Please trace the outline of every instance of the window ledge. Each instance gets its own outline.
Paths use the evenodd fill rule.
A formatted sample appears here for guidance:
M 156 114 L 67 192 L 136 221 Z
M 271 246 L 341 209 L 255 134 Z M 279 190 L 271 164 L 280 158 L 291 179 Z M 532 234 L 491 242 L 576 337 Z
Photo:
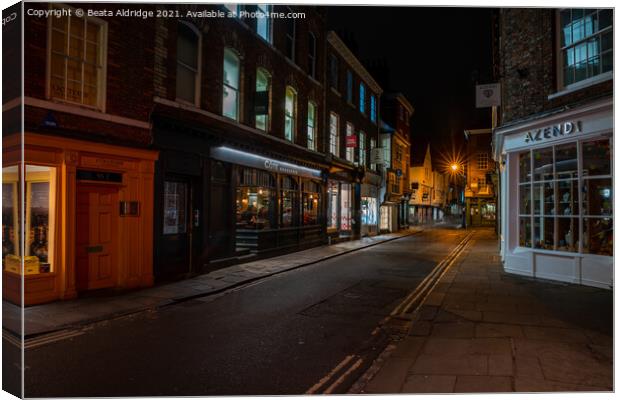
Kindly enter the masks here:
M 341 96 L 340 94 L 335 88 L 331 87 L 330 86 L 331 91 L 336 95 L 340 97 Z
M 565 87 L 561 90 L 555 93 L 551 94 L 547 97 L 548 100 L 552 100 L 578 91 L 597 84 L 613 79 L 613 71 L 608 71 L 608 72 L 598 75 L 576 83 L 569 85 Z

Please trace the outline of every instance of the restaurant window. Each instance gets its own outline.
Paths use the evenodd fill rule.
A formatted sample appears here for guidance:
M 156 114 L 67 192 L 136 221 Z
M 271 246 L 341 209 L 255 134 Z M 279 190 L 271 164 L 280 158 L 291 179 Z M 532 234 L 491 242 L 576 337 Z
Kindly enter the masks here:
M 99 109 L 104 109 L 105 80 L 105 61 L 106 23 L 99 19 L 86 17 L 80 18 L 73 14 L 59 18 L 50 18 L 50 44 L 48 56 L 50 61 L 49 66 L 49 94 L 51 98 Z
M 366 135 L 362 130 L 361 132 L 360 130 L 358 140 L 359 138 L 359 164 L 362 166 L 367 166 L 366 142 Z
M 270 101 L 271 77 L 267 71 L 258 67 L 256 77 L 255 109 L 255 127 L 263 131 L 269 131 L 270 115 Z
M 308 72 L 311 77 L 314 78 L 316 77 L 316 39 L 315 35 L 310 31 L 308 34 Z
M 338 91 L 338 59 L 336 55 L 332 53 L 330 55 L 329 68 L 330 66 L 330 83 L 331 87 L 337 91 Z
M 365 101 L 365 85 L 362 83 L 360 83 L 359 90 L 359 109 L 362 114 L 365 114 L 366 112 Z
M 362 207 L 361 221 L 362 225 L 377 225 L 377 217 L 376 213 L 377 209 L 377 199 L 373 197 L 361 197 L 361 209 Z
M 321 204 L 320 197 L 321 185 L 314 181 L 304 181 L 302 187 L 302 205 L 303 219 L 302 221 L 303 225 L 314 225 L 319 224 L 319 220 Z
M 330 113 L 330 153 L 335 156 L 339 157 L 339 116 L 333 113 Z
M 336 181 L 328 181 L 327 196 L 328 196 L 327 225 L 327 229 L 338 229 L 339 213 L 339 183 Z
M 347 69 L 347 102 L 353 104 L 353 75 L 351 71 Z
M 289 176 L 282 176 L 280 183 L 280 216 L 279 227 L 290 227 L 299 225 L 298 222 L 298 213 L 299 201 L 298 184 L 294 178 Z
M 519 246 L 542 249 L 608 255 L 612 255 L 613 239 L 613 187 L 611 175 L 611 144 L 609 138 L 595 140 L 569 143 L 519 153 Z
M 285 21 L 286 30 L 285 33 L 286 34 L 285 41 L 285 53 L 286 57 L 290 59 L 291 61 L 295 62 L 295 52 L 296 30 L 296 23 L 294 18 L 286 18 Z M 287 12 L 292 14 L 292 10 L 287 6 Z
M 187 216 L 188 184 L 184 182 L 169 181 L 165 181 L 164 186 L 163 235 L 183 234 L 187 232 Z
M 267 4 L 257 4 L 256 33 L 261 37 L 268 42 L 271 43 L 271 19 L 269 15 L 271 11 L 271 6 Z
M 613 9 L 564 9 L 559 12 L 560 34 L 560 59 L 561 64 L 560 73 L 562 77 L 562 86 L 568 86 L 574 83 L 579 82 L 603 73 L 613 71 Z
M 237 54 L 231 49 L 224 49 L 223 78 L 223 115 L 237 121 L 239 117 L 240 80 L 240 60 Z
M 375 95 L 371 95 L 370 98 L 370 118 L 372 122 L 376 122 L 377 118 L 376 109 L 376 99 Z
M 355 160 L 354 159 L 355 147 L 353 143 L 354 137 L 355 135 L 353 126 L 351 123 L 347 122 L 346 127 L 346 160 L 350 162 L 354 162 Z M 349 142 L 351 139 L 351 143 Z
M 260 230 L 273 228 L 275 220 L 275 179 L 270 173 L 250 168 L 240 168 L 238 175 L 238 183 L 236 193 L 236 225 L 237 229 L 251 229 Z
M 24 214 L 25 220 L 24 251 L 22 251 L 19 229 L 21 225 L 20 216 L 20 174 L 17 166 L 3 167 L 2 197 L 2 213 L 3 269 L 15 273 L 21 273 L 21 261 L 23 255 L 24 269 L 24 274 L 29 275 L 54 272 L 56 213 L 57 182 L 56 173 L 56 168 L 52 167 L 35 165 L 25 165 L 25 209 Z
M 316 150 L 316 133 L 317 135 L 316 126 L 316 116 L 317 118 L 316 104 L 312 102 L 308 102 L 308 107 L 307 130 L 307 147 L 312 150 Z
M 285 139 L 291 141 L 295 140 L 296 123 L 297 103 L 297 95 L 295 91 L 291 86 L 287 86 L 285 96 Z

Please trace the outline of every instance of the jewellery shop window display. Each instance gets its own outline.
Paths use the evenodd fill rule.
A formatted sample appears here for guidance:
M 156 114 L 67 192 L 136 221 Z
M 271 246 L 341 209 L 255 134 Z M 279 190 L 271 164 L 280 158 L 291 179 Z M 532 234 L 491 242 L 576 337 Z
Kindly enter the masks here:
M 519 245 L 523 247 L 578 253 L 584 253 L 611 256 L 613 252 L 613 190 L 611 172 L 611 138 L 601 138 L 530 150 L 519 153 Z
M 275 179 L 270 173 L 250 168 L 239 168 L 238 183 L 236 193 L 236 225 L 238 229 L 249 229 L 260 230 L 273 228 L 275 220 Z
M 21 257 L 23 256 L 25 275 L 45 274 L 54 272 L 54 236 L 56 225 L 56 168 L 52 167 L 35 165 L 25 165 L 25 247 L 23 251 L 21 247 L 19 229 L 20 224 L 18 211 L 19 197 L 19 174 L 17 165 L 3 168 L 2 219 L 2 230 L 3 270 L 19 274 Z

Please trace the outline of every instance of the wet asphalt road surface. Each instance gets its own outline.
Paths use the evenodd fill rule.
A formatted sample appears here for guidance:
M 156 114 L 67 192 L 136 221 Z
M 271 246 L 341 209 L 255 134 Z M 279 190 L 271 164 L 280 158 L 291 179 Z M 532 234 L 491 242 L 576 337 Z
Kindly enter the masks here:
M 161 309 L 103 323 L 93 327 L 80 336 L 26 350 L 25 396 L 30 397 L 92 396 L 275 395 L 303 394 L 331 371 L 348 355 L 377 355 L 387 343 L 387 339 L 372 333 L 378 325 L 458 243 L 464 236 L 464 231 L 435 228 L 258 281 L 223 294 L 196 299 Z

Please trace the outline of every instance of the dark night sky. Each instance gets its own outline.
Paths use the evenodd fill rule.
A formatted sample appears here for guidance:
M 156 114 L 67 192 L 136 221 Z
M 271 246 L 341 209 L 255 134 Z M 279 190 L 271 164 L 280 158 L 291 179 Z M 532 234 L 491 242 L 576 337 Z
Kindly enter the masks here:
M 462 141 L 463 129 L 490 128 L 490 109 L 475 109 L 475 83 L 491 83 L 491 10 L 482 8 L 415 7 L 343 6 L 328 8 L 328 28 L 337 32 L 364 64 L 371 60 L 385 58 L 389 69 L 389 83 L 379 82 L 385 90 L 403 92 L 415 108 L 412 124 L 413 145 L 430 138 L 435 151 L 444 152 L 452 149 L 451 138 L 455 138 L 457 145 Z

